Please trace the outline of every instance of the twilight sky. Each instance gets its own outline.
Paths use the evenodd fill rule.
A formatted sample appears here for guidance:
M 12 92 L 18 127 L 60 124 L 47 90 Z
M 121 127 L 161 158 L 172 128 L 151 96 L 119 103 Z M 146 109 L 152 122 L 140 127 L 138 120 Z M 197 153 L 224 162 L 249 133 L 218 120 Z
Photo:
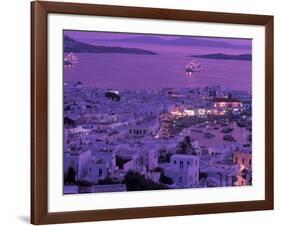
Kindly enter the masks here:
M 86 31 L 74 31 L 66 30 L 68 31 L 64 31 L 64 34 L 77 40 L 84 41 L 84 42 L 94 40 L 113 40 L 143 36 L 150 37 L 156 37 L 167 40 L 171 40 L 176 39 L 180 37 L 191 37 L 195 39 L 201 40 L 216 41 L 228 43 L 234 45 L 241 45 L 246 46 L 250 48 L 251 46 L 251 39 L 225 38 L 218 38 L 214 37 L 212 38 L 206 37 L 184 36 L 172 35 L 174 36 L 168 35 L 159 35 L 155 34 L 151 35 L 145 34 L 137 34 L 131 33 L 133 34 L 125 33 L 102 32 Z

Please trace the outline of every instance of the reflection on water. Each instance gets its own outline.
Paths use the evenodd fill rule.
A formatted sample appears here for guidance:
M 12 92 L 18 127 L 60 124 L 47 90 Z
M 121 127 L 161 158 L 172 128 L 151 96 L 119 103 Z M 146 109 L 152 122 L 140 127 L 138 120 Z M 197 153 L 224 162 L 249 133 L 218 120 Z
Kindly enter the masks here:
M 251 90 L 251 61 L 245 61 L 222 60 L 206 59 L 199 59 L 204 68 L 201 72 L 186 72 L 186 64 L 194 59 L 194 57 L 187 57 L 191 52 L 182 53 L 168 52 L 164 52 L 157 55 L 107 54 L 95 53 L 77 53 L 80 62 L 74 67 L 66 67 L 72 69 L 64 71 L 64 82 L 68 81 L 79 80 L 85 84 L 101 88 L 132 89 L 151 89 L 174 88 L 197 87 L 217 85 L 232 89 L 243 90 Z

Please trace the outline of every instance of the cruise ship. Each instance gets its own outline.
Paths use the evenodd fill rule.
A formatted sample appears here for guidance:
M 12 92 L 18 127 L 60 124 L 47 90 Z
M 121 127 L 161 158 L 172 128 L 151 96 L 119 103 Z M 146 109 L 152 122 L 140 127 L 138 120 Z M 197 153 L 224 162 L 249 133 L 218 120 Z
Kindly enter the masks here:
M 79 62 L 78 58 L 75 54 L 71 52 L 72 53 L 69 53 L 65 56 L 64 61 L 64 66 L 71 66 L 78 63 Z
M 193 60 L 187 64 L 185 69 L 187 73 L 188 71 L 188 73 L 195 72 L 202 72 L 200 71 L 204 68 L 203 67 L 199 62 L 198 60 Z

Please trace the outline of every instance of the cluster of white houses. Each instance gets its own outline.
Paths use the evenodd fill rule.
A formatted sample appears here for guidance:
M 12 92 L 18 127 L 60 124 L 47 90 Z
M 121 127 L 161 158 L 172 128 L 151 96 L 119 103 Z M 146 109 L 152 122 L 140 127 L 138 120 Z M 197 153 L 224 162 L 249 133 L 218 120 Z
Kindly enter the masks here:
M 219 115 L 223 112 L 243 111 L 245 107 L 244 103 L 250 99 L 246 93 L 244 102 L 230 97 L 225 97 L 219 87 L 175 91 L 171 90 L 151 91 L 131 91 L 115 92 L 110 96 L 108 90 L 87 88 L 80 83 L 67 83 L 64 89 L 64 114 L 65 118 L 64 139 L 64 157 L 65 193 L 82 192 L 78 185 L 67 179 L 70 172 L 74 172 L 75 182 L 87 182 L 91 185 L 90 192 L 126 191 L 126 186 L 123 181 L 127 173 L 131 171 L 137 172 L 142 175 L 148 180 L 164 185 L 168 188 L 184 188 L 207 187 L 242 185 L 248 185 L 252 183 L 251 173 L 252 159 L 251 148 L 246 148 L 241 144 L 234 144 L 220 147 L 208 147 L 208 153 L 203 153 L 200 149 L 200 145 L 195 140 L 193 143 L 196 154 L 179 154 L 177 150 L 179 142 L 185 137 L 180 133 L 169 137 L 169 131 L 165 129 L 165 122 L 169 127 L 169 121 L 174 120 L 174 116 L 183 116 Z M 114 183 L 104 185 L 99 182 L 111 178 Z M 165 184 L 161 178 L 169 178 L 172 183 Z M 165 139 L 160 139 L 159 130 L 166 134 Z M 166 120 L 161 120 L 162 115 L 166 115 Z M 217 95 L 223 96 L 218 99 Z

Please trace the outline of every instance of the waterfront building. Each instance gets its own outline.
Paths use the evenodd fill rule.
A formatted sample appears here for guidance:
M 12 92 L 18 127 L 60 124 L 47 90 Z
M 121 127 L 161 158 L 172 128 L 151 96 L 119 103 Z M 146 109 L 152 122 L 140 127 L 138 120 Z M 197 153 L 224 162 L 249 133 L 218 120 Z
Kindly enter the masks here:
M 224 98 L 226 97 L 215 97 L 213 100 L 213 104 L 214 108 L 215 108 L 220 111 L 223 110 L 227 111 L 231 111 L 235 109 L 239 109 L 243 107 L 243 103 L 240 100 L 236 99 L 233 98 L 229 96 L 230 97 Z

